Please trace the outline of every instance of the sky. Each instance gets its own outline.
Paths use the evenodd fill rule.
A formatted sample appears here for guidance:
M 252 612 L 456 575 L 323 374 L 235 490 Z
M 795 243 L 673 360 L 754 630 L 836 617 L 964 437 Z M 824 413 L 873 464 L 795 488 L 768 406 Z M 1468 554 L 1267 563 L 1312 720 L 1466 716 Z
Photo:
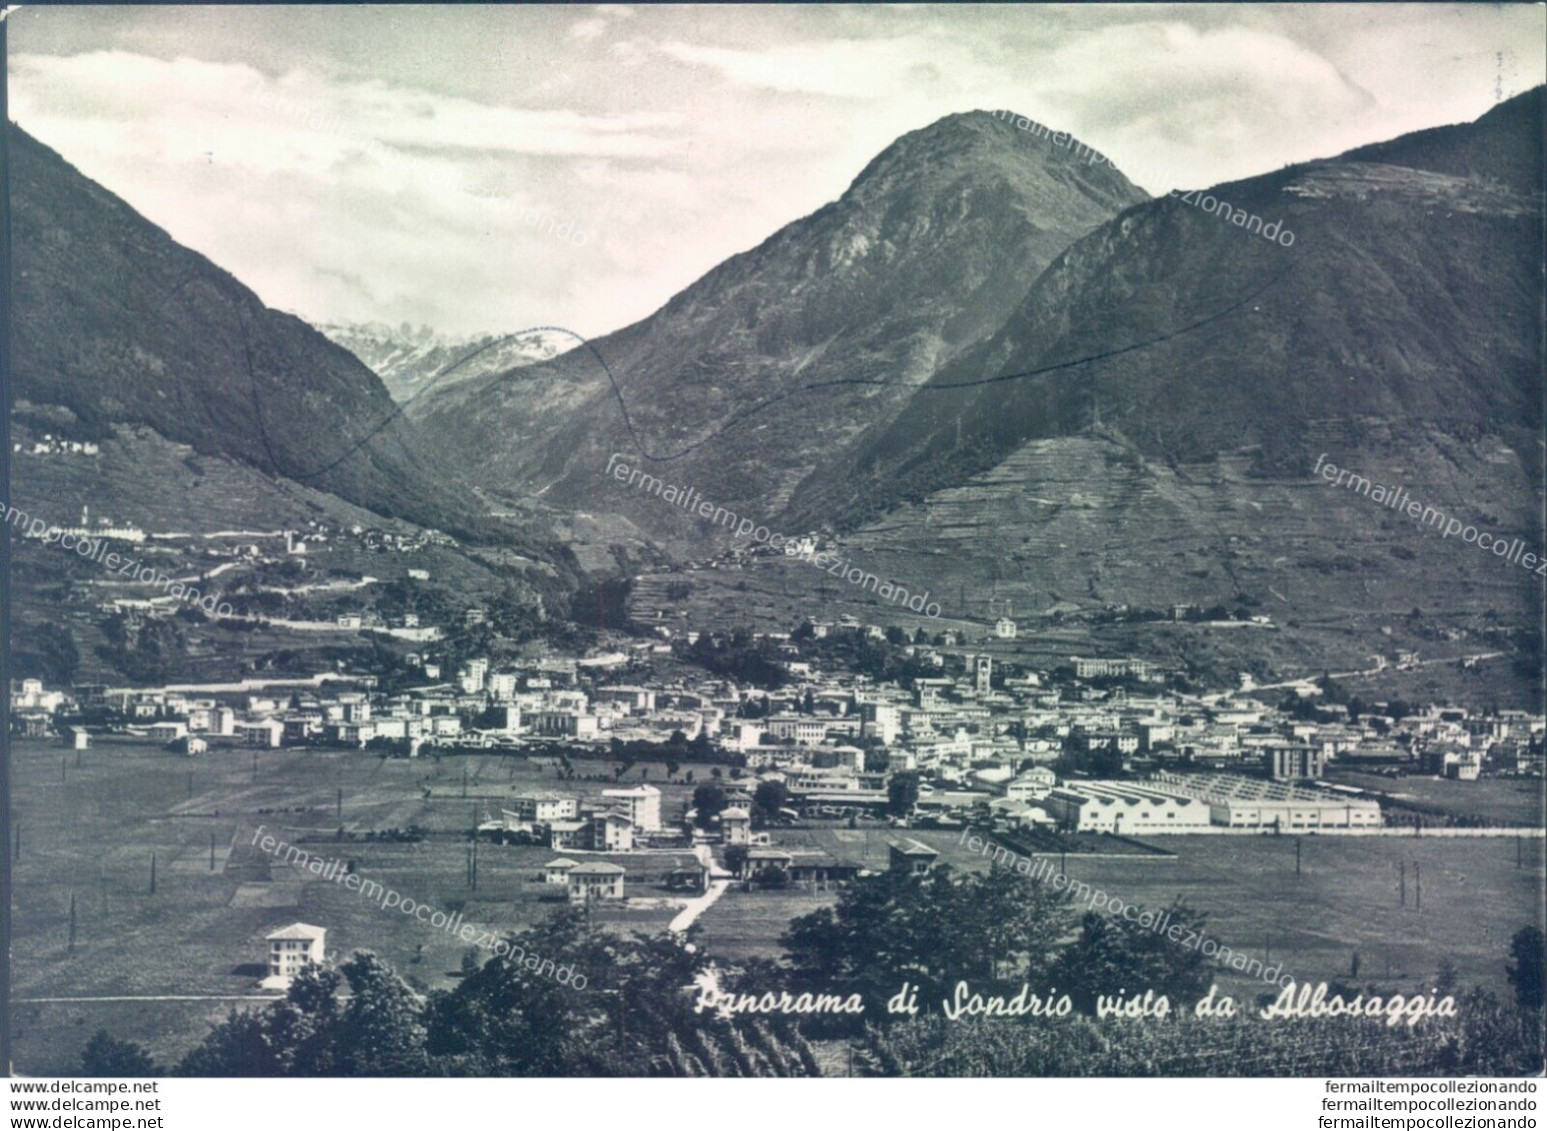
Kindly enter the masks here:
M 156 223 L 254 288 L 267 304 L 313 321 L 406 322 L 457 335 L 557 324 L 591 337 L 640 320 L 718 263 L 838 197 L 869 160 L 902 134 L 962 110 L 1007 109 L 1077 135 L 1150 193 L 1217 184 L 1432 126 L 1469 120 L 1547 78 L 1547 7 L 1527 4 L 902 5 L 223 7 L 25 7 L 7 15 L 9 117 Z

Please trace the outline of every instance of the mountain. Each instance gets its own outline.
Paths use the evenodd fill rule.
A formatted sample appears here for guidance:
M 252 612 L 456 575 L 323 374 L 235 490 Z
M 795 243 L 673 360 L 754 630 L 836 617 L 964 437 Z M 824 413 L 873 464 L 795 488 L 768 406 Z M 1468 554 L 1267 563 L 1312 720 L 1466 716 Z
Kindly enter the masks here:
M 542 330 L 506 335 L 485 334 L 466 336 L 443 335 L 423 326 L 416 328 L 404 323 L 397 327 L 373 323 L 321 323 L 315 327 L 330 340 L 348 350 L 380 377 L 393 399 L 402 405 L 419 395 L 431 384 L 447 387 L 493 373 L 500 373 L 537 361 L 549 360 L 577 344 L 570 335 Z
M 1193 462 L 1248 448 L 1264 474 L 1311 466 L 1322 421 L 1374 419 L 1471 435 L 1483 430 L 1506 438 L 1532 473 L 1541 461 L 1542 93 L 1538 90 L 1499 107 L 1471 125 L 1433 130 L 1193 194 L 1175 195 L 1136 206 L 1067 248 L 990 341 L 944 368 L 895 420 L 870 432 L 818 502 L 850 525 L 990 469 L 1026 440 L 1075 435 L 1097 428 L 1119 435 L 1135 455 L 1162 463 Z M 1281 225 L 1276 241 L 1252 231 L 1249 216 Z
M 799 490 L 863 431 L 889 422 L 939 368 L 1001 327 L 1036 277 L 1070 242 L 1146 196 L 1111 165 L 984 111 L 952 116 L 901 138 L 869 163 L 839 200 L 786 226 L 756 248 L 730 258 L 644 320 L 545 363 L 433 390 L 410 410 L 433 447 L 456 454 L 469 481 L 499 497 L 539 496 L 547 504 L 587 511 L 615 511 L 664 539 L 700 536 L 663 500 L 603 479 L 612 453 L 763 523 L 773 520 Z
M 55 405 L 69 410 L 77 433 L 105 438 L 115 426 L 145 426 L 204 455 L 226 455 L 274 476 L 288 478 L 390 517 L 475 536 L 488 530 L 476 509 L 442 486 L 434 460 L 406 442 L 410 427 L 378 378 L 354 356 L 291 315 L 269 309 L 233 276 L 175 240 L 15 125 L 10 125 L 13 329 L 11 356 L 15 394 L 24 414 Z
M 1543 514 L 1542 90 L 1536 89 L 1467 124 L 1432 130 L 1237 182 L 1135 205 L 1061 253 L 992 338 L 946 365 L 893 420 L 875 425 L 799 503 L 791 529 L 827 522 L 841 530 L 833 556 L 940 600 L 944 622 L 978 632 L 1011 605 L 1040 663 L 1096 651 L 1137 653 L 1224 681 L 1246 670 L 1261 679 L 1370 669 L 1372 644 L 1389 659 L 1407 649 L 1427 663 L 1489 655 L 1482 668 L 1452 663 L 1383 674 L 1381 687 L 1408 698 L 1487 695 L 1540 705 L 1542 586 L 1534 573 L 1374 500 L 1371 482 L 1501 540 L 1547 556 Z M 718 596 L 699 571 L 693 600 L 719 611 L 790 603 L 877 620 L 890 612 L 802 566 L 756 558 L 733 576 L 740 589 Z M 1242 621 L 1212 628 L 1167 623 L 1176 607 L 1232 610 Z M 1314 477 L 1321 462 L 1364 477 L 1362 492 Z M 638 613 L 677 612 L 655 592 L 678 578 L 656 575 Z M 1276 243 L 1254 231 L 1251 216 L 1280 226 Z M 1267 617 L 1272 627 L 1246 625 L 1246 612 Z

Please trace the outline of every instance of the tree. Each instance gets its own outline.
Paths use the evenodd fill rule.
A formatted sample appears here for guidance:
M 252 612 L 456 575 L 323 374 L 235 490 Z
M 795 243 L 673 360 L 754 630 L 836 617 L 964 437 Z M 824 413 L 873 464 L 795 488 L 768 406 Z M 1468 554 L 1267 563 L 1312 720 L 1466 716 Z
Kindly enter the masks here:
M 606 930 L 590 928 L 581 910 L 567 907 L 540 924 L 509 938 L 511 953 L 492 956 L 479 971 L 451 991 L 431 996 L 426 1044 L 435 1072 L 459 1075 L 558 1076 L 645 1075 L 666 1051 L 672 1035 L 684 1038 L 693 1031 L 692 999 L 681 987 L 691 985 L 706 962 L 702 951 L 669 937 L 620 937 Z M 555 979 L 538 956 L 558 960 L 584 979 L 583 989 L 570 988 Z
M 1089 911 L 1082 916 L 1078 938 L 1058 956 L 1052 980 L 1072 997 L 1078 1009 L 1093 1010 L 1097 995 L 1139 988 L 1167 995 L 1172 1003 L 1204 997 L 1212 981 L 1211 963 L 1200 948 L 1184 946 L 1132 919 Z M 1172 923 L 1197 938 L 1203 937 L 1206 917 L 1177 900 L 1168 909 Z
M 418 1076 L 426 1073 L 424 1006 L 416 993 L 380 958 L 369 952 L 358 952 L 340 966 L 351 992 L 332 1033 L 338 1076 Z
M 82 1053 L 82 1077 L 132 1078 L 164 1076 L 164 1072 L 145 1049 L 136 1043 L 113 1038 L 104 1030 L 99 1030 L 86 1045 Z
M 824 992 L 858 992 L 867 997 L 867 1010 L 877 1008 L 903 977 L 922 987 L 921 999 L 949 993 L 958 979 L 980 984 L 1003 977 L 1036 978 L 1045 968 L 1047 957 L 1070 929 L 1069 896 L 1012 868 L 996 868 L 984 875 L 958 876 L 946 865 L 920 877 L 896 871 L 859 879 L 841 892 L 838 903 L 793 920 L 781 941 L 801 977 Z
M 1544 933 L 1540 927 L 1528 926 L 1520 929 L 1513 937 L 1510 947 L 1511 962 L 1507 966 L 1507 976 L 1515 991 L 1517 1003 L 1523 1008 L 1535 1011 L 1542 1010 L 1544 1002 Z
M 726 847 L 723 854 L 725 868 L 737 876 L 741 875 L 745 867 L 748 857 L 748 849 L 746 845 L 735 844 Z
M 216 1028 L 178 1064 L 177 1075 L 260 1077 L 291 1076 L 315 1077 L 338 1074 L 335 1029 L 339 1013 L 338 990 L 343 980 L 336 971 L 325 968 L 306 968 L 294 978 L 284 998 L 256 1012 L 229 1012 L 227 1020 Z
M 1437 971 L 1435 982 L 1435 992 L 1443 996 L 1453 994 L 1459 983 L 1459 971 L 1454 962 L 1447 955 L 1442 961 Z
M 887 809 L 890 814 L 897 817 L 906 817 L 911 813 L 918 800 L 919 794 L 919 775 L 915 772 L 907 771 L 894 774 L 888 782 L 888 800 Z
M 718 785 L 711 782 L 700 784 L 695 790 L 693 796 L 693 807 L 696 811 L 696 822 L 700 828 L 707 827 L 713 818 L 718 816 L 726 807 L 726 792 Z
M 788 790 L 784 782 L 777 780 L 768 780 L 760 783 L 754 792 L 751 815 L 755 824 L 764 824 L 777 820 L 781 812 L 788 804 Z
M 79 664 L 79 653 L 71 632 L 68 628 L 53 622 L 46 622 L 33 627 L 31 631 L 37 642 L 40 665 L 39 673 L 47 686 L 66 687 L 74 683 Z

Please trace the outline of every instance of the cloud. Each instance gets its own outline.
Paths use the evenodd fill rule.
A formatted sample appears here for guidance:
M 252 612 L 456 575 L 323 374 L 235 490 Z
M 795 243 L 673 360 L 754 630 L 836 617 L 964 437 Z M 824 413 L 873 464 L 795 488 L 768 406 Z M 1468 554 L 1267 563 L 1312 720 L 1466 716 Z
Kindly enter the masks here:
M 206 136 L 213 125 L 242 134 L 242 143 L 255 139 L 265 148 L 261 159 L 273 159 L 273 147 L 304 144 L 308 152 L 342 153 L 363 146 L 431 147 L 553 156 L 651 157 L 673 152 L 679 144 L 672 135 L 685 119 L 676 112 L 639 112 L 611 115 L 560 109 L 534 110 L 481 102 L 373 80 L 341 82 L 299 69 L 273 80 L 250 66 L 179 58 L 171 61 L 114 50 L 66 57 L 15 55 L 10 63 L 15 104 L 33 118 L 130 121 L 170 139 L 189 127 Z
M 503 105 L 377 80 L 342 80 L 301 68 L 274 77 L 246 64 L 158 58 L 124 51 L 96 51 L 74 56 L 20 54 L 11 58 L 12 114 L 19 123 L 183 242 L 235 272 L 270 304 L 323 318 L 429 321 L 449 330 L 501 330 L 509 319 L 567 318 L 585 333 L 609 328 L 579 317 L 582 272 L 598 270 L 601 231 L 595 211 L 612 189 L 596 167 L 672 184 L 669 174 L 650 170 L 682 149 L 683 114 L 640 109 L 617 114 Z M 537 213 L 588 233 L 584 248 L 555 238 L 549 226 L 528 222 Z M 622 313 L 636 318 L 654 306 L 654 296 L 635 295 Z M 594 172 L 581 179 L 574 169 L 587 161 Z
M 633 9 L 625 5 L 603 4 L 594 9 L 597 15 L 590 18 L 577 21 L 568 27 L 568 35 L 572 38 L 586 40 L 596 39 L 605 34 L 611 25 L 610 21 L 633 18 L 635 14 Z
M 843 39 L 788 44 L 760 50 L 705 46 L 679 41 L 663 42 L 658 49 L 668 57 L 693 66 L 711 68 L 732 84 L 788 93 L 806 93 L 853 99 L 878 100 L 918 92 L 912 84 L 922 78 L 934 85 L 944 86 L 943 75 L 972 65 L 957 45 L 947 42 L 930 43 L 920 38 L 903 37 L 883 40 Z
M 1540 7 L 1268 6 L 604 5 L 401 6 L 390 25 L 349 6 L 213 8 L 192 22 L 176 8 L 75 9 L 33 5 L 9 22 L 11 116 L 80 169 L 278 305 L 318 319 L 428 322 L 451 332 L 496 331 L 546 321 L 594 334 L 640 318 L 730 254 L 757 246 L 780 226 L 837 198 L 869 160 L 902 134 L 962 110 L 1008 108 L 1075 134 L 1152 192 L 1216 183 L 1484 112 L 1503 68 L 1505 92 L 1542 81 Z M 584 247 L 557 239 L 523 217 L 537 213 L 585 231 Z

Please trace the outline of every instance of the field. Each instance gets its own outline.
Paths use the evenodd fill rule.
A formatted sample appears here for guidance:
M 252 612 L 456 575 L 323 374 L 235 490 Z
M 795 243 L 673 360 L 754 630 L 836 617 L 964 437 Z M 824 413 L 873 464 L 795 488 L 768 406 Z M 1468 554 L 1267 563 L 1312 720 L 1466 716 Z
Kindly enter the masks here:
M 266 960 L 265 933 L 297 920 L 327 927 L 329 953 L 379 952 L 413 983 L 425 989 L 450 985 L 468 944 L 254 847 L 258 827 L 325 860 L 352 860 L 362 877 L 496 933 L 530 924 L 547 914 L 554 889 L 532 881 L 539 867 L 557 854 L 547 848 L 480 844 L 477 892 L 466 886 L 466 832 L 474 818 L 499 817 L 500 804 L 520 790 L 558 786 L 553 770 L 510 756 L 388 760 L 353 751 L 260 751 L 255 775 L 251 749 L 233 748 L 190 759 L 144 743 L 107 740 L 80 756 L 40 741 L 13 743 L 14 818 L 21 844 L 13 875 L 14 998 L 254 995 Z M 23 1003 L 13 1013 L 17 1070 L 30 1073 L 69 1072 L 89 1035 L 103 1025 L 172 1057 L 193 1044 L 235 1002 Z M 612 858 L 628 869 L 629 908 L 595 912 L 597 921 L 619 931 L 662 931 L 682 903 L 658 888 L 663 873 L 693 860 L 686 852 Z M 418 843 L 334 838 L 412 825 L 428 830 Z M 664 785 L 664 815 L 674 818 L 692 787 Z M 576 781 L 563 787 L 582 796 L 596 797 L 608 783 Z M 76 904 L 77 940 L 73 955 L 68 947 L 71 896 Z M 150 894 L 151 854 L 156 857 L 156 891 Z M 605 763 L 577 766 L 601 774 Z
M 362 877 L 496 933 L 534 923 L 548 912 L 553 891 L 532 878 L 555 853 L 545 848 L 479 844 L 478 890 L 467 887 L 467 829 L 492 816 L 519 790 L 556 787 L 593 799 L 612 782 L 606 762 L 574 764 L 589 779 L 563 783 L 548 764 L 498 755 L 389 760 L 355 751 L 260 751 L 232 747 L 189 759 L 147 743 L 109 739 L 78 756 L 51 743 L 18 740 L 13 746 L 14 820 L 20 843 L 13 876 L 15 1069 L 32 1074 L 72 1072 L 84 1041 L 100 1027 L 145 1043 L 166 1060 L 185 1051 L 240 998 L 258 993 L 267 933 L 296 919 L 327 927 L 330 954 L 375 950 L 422 990 L 451 985 L 468 944 L 255 848 L 259 827 L 326 860 L 351 860 Z M 1449 958 L 1468 982 L 1504 991 L 1504 953 L 1513 931 L 1542 915 L 1543 844 L 1502 839 L 1304 837 L 1299 876 L 1291 837 L 1168 837 L 1155 843 L 1177 856 L 1068 855 L 1067 874 L 1126 902 L 1157 908 L 1179 895 L 1209 914 L 1208 937 L 1309 980 L 1347 976 L 1356 951 L 1363 981 L 1387 979 L 1414 987 Z M 836 900 L 834 893 L 729 892 L 703 914 L 703 944 L 715 955 L 774 957 L 788 919 Z M 888 841 L 904 834 L 932 845 L 954 868 L 985 869 L 988 859 L 963 845 L 959 831 L 832 827 L 778 830 L 779 846 L 821 850 L 876 870 L 887 867 Z M 595 911 L 596 922 L 612 930 L 662 932 L 682 903 L 659 885 L 664 873 L 691 860 L 686 852 L 613 857 L 628 870 L 629 906 Z M 640 765 L 626 779 L 660 783 L 668 822 L 679 816 L 693 786 L 666 782 L 662 767 Z M 43 998 L 194 996 L 194 1001 L 39 1002 Z M 364 834 L 412 826 L 426 830 L 423 840 L 366 839 Z M 1220 982 L 1240 993 L 1261 991 L 1232 973 Z M 1407 868 L 1407 906 L 1399 905 L 1399 865 Z M 73 954 L 68 945 L 72 896 L 78 930 Z
M 1361 981 L 1392 979 L 1410 986 L 1431 978 L 1445 958 L 1455 964 L 1463 985 L 1476 983 L 1507 994 L 1504 961 L 1511 935 L 1542 917 L 1543 841 L 1521 842 L 1521 868 L 1516 867 L 1517 843 L 1512 839 L 1302 838 L 1301 874 L 1296 875 L 1294 838 L 1175 836 L 1152 841 L 1177 856 L 1067 856 L 1066 875 L 1125 902 L 1159 909 L 1178 896 L 1208 914 L 1207 937 L 1253 958 L 1282 963 L 1282 971 L 1301 980 L 1348 978 L 1354 952 L 1359 952 Z M 740 957 L 777 957 L 777 937 L 790 918 L 836 902 L 836 894 L 730 892 L 700 919 L 708 949 Z M 938 849 L 953 866 L 986 869 L 986 859 L 955 844 L 958 834 L 911 832 Z M 1221 973 L 1220 985 L 1254 995 L 1267 988 L 1234 971 Z M 865 864 L 884 867 L 884 835 L 873 833 Z M 1401 865 L 1406 864 L 1406 908 L 1400 905 Z
M 1327 774 L 1327 781 L 1382 793 L 1391 798 L 1396 804 L 1439 811 L 1467 818 L 1482 817 L 1512 825 L 1535 826 L 1541 823 L 1543 815 L 1543 781 L 1539 779 L 1484 779 L 1472 782 L 1450 781 L 1433 777 L 1408 776 L 1395 779 L 1366 774 L 1338 772 Z

